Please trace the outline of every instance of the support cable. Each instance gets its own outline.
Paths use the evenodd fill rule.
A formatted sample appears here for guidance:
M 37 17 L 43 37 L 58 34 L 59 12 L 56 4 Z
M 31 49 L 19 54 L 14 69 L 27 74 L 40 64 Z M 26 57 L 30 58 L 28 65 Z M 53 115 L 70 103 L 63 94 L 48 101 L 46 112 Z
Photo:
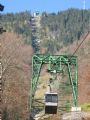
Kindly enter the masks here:
M 81 42 L 75 50 L 73 54 L 71 55 L 74 56 L 80 47 L 86 39 L 88 36 L 90 32 L 89 30 L 87 33 L 88 34 L 86 34 Z

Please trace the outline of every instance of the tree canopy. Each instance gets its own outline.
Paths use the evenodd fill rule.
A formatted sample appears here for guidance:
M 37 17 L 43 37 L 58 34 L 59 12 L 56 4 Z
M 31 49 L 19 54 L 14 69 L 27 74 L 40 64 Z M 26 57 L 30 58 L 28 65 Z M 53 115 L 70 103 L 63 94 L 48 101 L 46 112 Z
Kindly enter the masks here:
M 42 13 L 41 18 L 41 28 L 40 32 L 41 40 L 41 46 L 46 48 L 48 52 L 52 53 L 52 49 L 54 53 L 59 50 L 64 46 L 66 46 L 73 43 L 75 40 L 79 40 L 82 35 L 88 31 L 90 19 L 90 10 L 86 10 L 72 9 L 72 8 L 65 11 L 59 12 L 57 14 L 55 13 L 51 13 L 49 14 L 45 12 Z M 7 14 L 3 14 L 2 17 L 1 22 L 7 31 L 15 32 L 20 35 L 24 35 L 23 36 L 25 39 L 25 43 L 30 44 L 32 43 L 31 28 L 30 24 L 31 14 L 29 11 L 27 11 L 23 12 L 14 14 L 13 13 Z

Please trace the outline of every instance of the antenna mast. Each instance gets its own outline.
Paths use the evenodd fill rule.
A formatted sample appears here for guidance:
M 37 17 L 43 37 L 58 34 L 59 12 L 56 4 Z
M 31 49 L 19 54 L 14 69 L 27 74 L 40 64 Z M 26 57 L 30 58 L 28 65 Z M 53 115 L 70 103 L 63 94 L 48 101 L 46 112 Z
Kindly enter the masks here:
M 83 10 L 87 9 L 86 8 L 86 0 L 83 0 Z

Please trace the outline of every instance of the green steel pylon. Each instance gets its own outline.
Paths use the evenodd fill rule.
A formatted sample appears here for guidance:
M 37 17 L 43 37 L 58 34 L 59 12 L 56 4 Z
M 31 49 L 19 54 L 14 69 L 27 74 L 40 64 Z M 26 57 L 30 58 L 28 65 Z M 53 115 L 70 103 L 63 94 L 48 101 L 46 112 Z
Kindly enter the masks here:
M 30 110 L 32 107 L 32 106 L 34 98 L 35 93 L 37 88 L 38 80 L 40 75 L 41 69 L 43 65 L 44 64 L 48 64 L 48 72 L 49 70 L 52 74 L 54 70 L 55 71 L 57 72 L 55 73 L 59 73 L 64 71 L 64 67 L 66 66 L 68 71 L 68 74 L 71 86 L 72 86 L 73 102 L 73 106 L 76 107 L 78 106 L 78 99 L 77 101 L 78 97 L 78 73 L 77 58 L 76 56 L 64 55 L 49 55 L 35 54 L 37 55 L 33 55 L 32 60 L 32 74 L 31 89 L 30 105 Z

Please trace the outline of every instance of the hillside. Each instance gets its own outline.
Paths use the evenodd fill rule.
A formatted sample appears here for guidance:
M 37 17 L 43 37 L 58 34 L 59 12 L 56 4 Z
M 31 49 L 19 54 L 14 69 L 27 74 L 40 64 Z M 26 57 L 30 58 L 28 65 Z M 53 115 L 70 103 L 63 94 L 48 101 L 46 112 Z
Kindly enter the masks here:
M 19 118 L 21 120 L 25 120 L 27 117 L 29 113 L 28 106 L 29 103 L 28 102 L 30 91 L 29 93 L 30 88 L 31 72 L 31 64 L 32 50 L 31 46 L 30 46 L 23 44 L 22 37 L 23 36 L 18 36 L 14 33 L 6 33 L 1 36 L 2 47 L 2 54 L 3 60 L 3 64 L 5 67 L 7 63 L 4 62 L 7 61 L 10 59 L 8 66 L 5 71 L 3 78 L 4 82 L 4 87 L 3 96 L 4 100 L 3 105 L 4 113 L 4 117 L 7 116 L 9 120 L 16 120 L 16 118 Z M 79 63 L 79 101 L 80 105 L 90 102 L 90 84 L 89 86 L 90 80 L 90 69 L 90 52 L 89 54 L 90 48 L 90 34 L 88 37 L 82 46 L 81 46 L 76 55 L 78 55 Z M 73 52 L 82 39 L 77 43 L 76 42 L 66 48 L 64 48 L 59 52 L 56 54 L 64 54 L 69 49 L 72 54 Z M 44 70 L 43 73 L 41 74 L 44 74 Z M 84 99 L 83 97 L 84 95 Z M 58 117 L 57 118 L 58 120 Z
M 28 118 L 29 114 L 29 106 L 28 108 L 29 102 L 30 88 L 31 74 L 31 70 L 32 68 L 31 63 L 33 52 L 33 50 L 31 46 L 32 44 L 31 27 L 30 25 L 31 13 L 26 11 L 21 13 L 15 14 L 6 14 L 2 15 L 1 23 L 7 31 L 7 32 L 1 35 L 0 42 L 2 46 L 0 52 L 2 53 L 3 75 L 3 102 L 2 107 L 4 112 L 3 113 L 3 120 L 25 120 Z M 42 49 L 42 53 L 48 53 L 61 55 L 62 54 L 72 54 L 77 47 L 79 45 L 83 38 L 82 38 L 88 30 L 90 11 L 90 10 L 85 10 L 69 9 L 69 10 L 61 12 L 49 14 L 47 13 L 43 13 L 41 17 L 41 40 L 40 44 Z M 90 35 L 89 35 L 80 48 L 76 54 L 74 54 L 78 56 L 78 69 L 79 67 L 78 74 L 78 79 L 79 77 L 78 84 L 79 95 L 78 97 L 79 101 L 79 105 L 84 105 L 85 103 L 89 103 L 90 105 Z M 37 95 L 42 95 L 45 90 L 47 82 L 48 76 L 45 70 L 42 70 L 41 77 L 39 83 L 40 85 L 41 83 L 42 92 L 38 90 Z M 56 120 L 58 119 L 58 115 L 57 118 L 55 117 Z M 43 82 L 42 84 L 42 80 L 43 78 Z
M 82 45 L 80 47 L 76 53 L 75 55 L 78 56 L 78 73 L 79 71 L 78 76 L 78 84 L 79 82 L 78 86 L 79 84 L 78 90 L 79 88 L 79 93 L 77 94 L 79 94 L 78 98 L 79 100 L 79 104 L 90 103 L 90 35 L 89 35 Z M 85 35 L 83 35 L 83 37 L 79 40 L 81 41 L 77 41 L 73 43 L 73 44 L 66 47 L 62 49 L 61 50 L 61 51 L 56 54 L 73 54 L 73 53 L 76 49 L 78 45 L 82 42 L 83 38 Z
M 42 29 L 42 39 L 40 39 L 45 41 L 42 42 L 43 46 L 47 47 L 48 51 L 51 53 L 53 52 L 54 53 L 60 50 L 63 46 L 67 46 L 71 44 L 75 41 L 79 40 L 81 36 L 87 32 L 88 30 L 90 15 L 90 10 L 84 10 L 86 11 L 75 9 L 68 9 L 68 10 L 56 13 L 57 14 L 53 13 L 49 14 L 48 13 L 44 13 L 43 12 L 41 21 Z
M 79 40 L 82 35 L 88 31 L 88 29 L 90 18 L 90 10 L 84 10 L 72 9 L 68 9 L 68 10 L 56 13 L 49 13 L 43 12 L 41 15 L 41 28 L 39 32 L 40 32 L 41 39 L 40 46 L 45 48 L 47 53 L 55 54 L 58 51 L 64 46 L 67 46 L 73 43 L 74 41 Z M 23 12 L 14 14 L 12 13 L 2 15 L 1 23 L 7 31 L 12 32 L 14 32 L 20 35 L 23 35 L 24 41 L 25 43 L 33 45 L 32 44 L 31 26 L 31 12 L 27 11 Z M 35 45 L 33 46 L 36 46 L 36 42 Z
M 82 110 L 82 111 L 89 112 L 84 114 L 86 114 L 83 118 L 83 119 L 88 120 L 90 119 L 90 33 L 89 35 L 85 41 L 83 43 L 78 50 L 75 55 L 78 56 L 78 103 L 79 101 L 78 105 L 81 106 Z M 44 69 L 44 73 L 41 73 L 40 84 L 40 91 L 38 88 L 37 93 L 37 97 L 42 97 L 45 92 L 45 91 L 47 88 L 47 82 L 50 76 L 45 72 L 45 71 Z M 78 45 L 82 42 L 83 38 L 86 35 L 82 35 L 84 36 L 79 40 L 81 41 L 75 41 L 73 44 L 66 47 L 65 47 L 55 54 L 59 55 L 68 54 L 66 55 L 71 54 L 71 56 L 76 49 Z M 60 119 L 61 113 L 62 111 L 58 113 L 58 115 L 51 116 L 51 117 L 48 116 L 44 119 L 47 120 L 51 120 L 55 119 L 56 120 Z M 56 87 L 56 84 L 55 85 Z
M 2 34 L 0 41 L 2 44 L 2 50 L 1 48 L 2 55 L 3 71 L 4 69 L 3 76 L 3 103 L 2 107 L 4 112 L 3 115 L 3 120 L 14 120 L 18 119 L 20 120 L 24 120 L 28 117 L 29 109 L 28 107 L 29 103 L 30 88 L 31 72 L 31 65 L 32 53 L 32 49 L 30 45 L 29 46 L 24 44 L 23 39 L 21 36 L 18 36 L 14 33 L 7 33 L 9 32 Z
M 79 103 L 82 104 L 86 103 L 90 103 L 90 34 L 87 39 L 84 44 L 83 44 L 81 48 L 78 52 L 78 54 L 77 52 L 79 63 L 78 61 L 79 67 Z

